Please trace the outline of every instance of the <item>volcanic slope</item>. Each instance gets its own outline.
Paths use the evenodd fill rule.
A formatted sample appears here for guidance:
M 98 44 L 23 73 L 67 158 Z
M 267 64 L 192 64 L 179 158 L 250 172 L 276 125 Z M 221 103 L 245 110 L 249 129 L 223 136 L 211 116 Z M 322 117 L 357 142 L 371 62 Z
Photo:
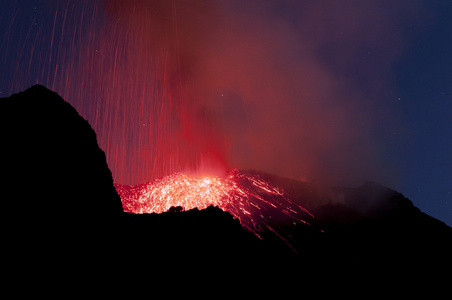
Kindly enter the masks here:
M 422 212 L 408 199 L 398 192 L 374 182 L 366 182 L 357 188 L 341 187 L 321 187 L 306 182 L 302 182 L 256 171 L 248 171 L 249 174 L 259 174 L 260 177 L 285 191 L 288 197 L 294 204 L 303 206 L 313 214 L 312 226 L 322 229 L 323 233 L 315 237 L 313 246 L 306 242 L 304 232 L 298 232 L 296 227 L 289 233 L 294 241 L 293 248 L 298 249 L 304 249 L 309 253 L 315 253 L 314 257 L 325 265 L 330 267 L 334 266 L 345 269 L 355 274 L 370 274 L 392 270 L 398 270 L 399 274 L 423 277 L 427 274 L 439 274 L 438 270 L 445 271 L 452 266 L 452 229 L 444 223 Z
M 52 91 L 38 85 L 25 91 L 0 100 L 0 119 L 2 180 L 3 244 L 9 259 L 5 267 L 19 282 L 25 273 L 44 269 L 59 269 L 49 275 L 62 274 L 73 276 L 81 269 L 90 270 L 95 266 L 102 265 L 102 272 L 113 272 L 119 266 L 127 266 L 129 272 L 147 270 L 165 261 L 167 270 L 179 270 L 182 262 L 191 262 L 193 267 L 208 266 L 212 272 L 230 274 L 230 270 L 245 269 L 256 278 L 290 277 L 294 274 L 311 274 L 315 273 L 369 275 L 384 271 L 406 276 L 430 277 L 434 274 L 446 274 L 451 268 L 452 229 L 443 223 L 423 213 L 401 194 L 384 186 L 369 182 L 357 188 L 336 187 L 322 188 L 306 183 L 256 171 L 236 171 L 246 177 L 261 179 L 284 192 L 284 197 L 308 211 L 307 223 L 301 222 L 272 223 L 278 234 L 283 233 L 286 241 L 270 230 L 259 234 L 260 238 L 241 225 L 240 220 L 216 207 L 183 211 L 179 208 L 172 208 L 161 214 L 146 214 L 138 215 L 124 212 L 103 152 L 97 144 L 95 132 L 73 107 Z M 261 272 L 270 264 L 277 269 L 276 273 Z M 54 276 L 53 280 L 63 280 L 65 276 Z M 42 281 L 49 279 L 43 276 L 34 280 Z

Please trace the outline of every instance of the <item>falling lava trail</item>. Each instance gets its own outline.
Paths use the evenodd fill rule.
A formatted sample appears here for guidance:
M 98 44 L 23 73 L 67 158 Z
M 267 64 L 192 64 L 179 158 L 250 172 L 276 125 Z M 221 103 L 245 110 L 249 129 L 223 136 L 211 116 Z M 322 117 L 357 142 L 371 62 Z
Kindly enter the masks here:
M 300 224 L 311 224 L 307 221 L 315 217 L 304 208 L 291 202 L 283 191 L 264 180 L 258 175 L 250 174 L 234 169 L 224 177 L 192 177 L 179 173 L 167 176 L 149 183 L 137 185 L 126 185 L 116 184 L 115 186 L 122 200 L 123 208 L 125 212 L 140 214 L 147 213 L 162 213 L 167 211 L 172 207 L 180 206 L 185 210 L 196 208 L 203 209 L 211 205 L 216 206 L 238 219 L 243 227 L 251 231 L 261 239 L 261 233 L 270 231 L 277 235 L 290 245 L 284 237 L 280 225 L 289 224 L 293 226 Z

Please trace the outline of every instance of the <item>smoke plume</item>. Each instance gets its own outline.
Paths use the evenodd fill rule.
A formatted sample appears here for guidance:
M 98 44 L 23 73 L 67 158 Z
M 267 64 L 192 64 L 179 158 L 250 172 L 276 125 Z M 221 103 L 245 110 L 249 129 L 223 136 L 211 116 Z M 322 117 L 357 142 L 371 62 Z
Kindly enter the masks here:
M 95 129 L 100 146 L 104 151 L 116 182 L 126 184 L 141 183 L 180 171 L 194 170 L 221 171 L 230 168 L 256 169 L 289 177 L 329 184 L 360 184 L 366 180 L 375 180 L 390 185 L 394 172 L 388 166 L 385 149 L 394 134 L 404 128 L 394 105 L 397 97 L 392 88 L 393 74 L 392 65 L 405 45 L 406 33 L 412 28 L 417 5 L 412 1 L 380 1 L 204 0 L 187 1 L 183 0 L 108 0 L 86 1 L 43 0 L 25 10 L 13 0 L 4 5 L 12 16 L 0 22 L 7 30 L 0 34 L 0 59 L 5 70 L 12 72 L 2 80 L 2 91 L 16 92 L 36 83 L 40 83 L 59 93 L 77 109 Z
M 168 24 L 168 18 L 157 17 L 155 25 L 165 32 L 162 36 L 169 37 L 176 31 L 178 63 L 183 68 L 184 80 L 190 88 L 191 98 L 190 106 L 194 114 L 202 117 L 209 128 L 214 128 L 214 134 L 229 165 L 234 167 L 258 169 L 294 178 L 336 184 L 359 184 L 364 180 L 389 181 L 392 173 L 385 161 L 384 148 L 390 132 L 400 127 L 393 106 L 391 66 L 404 44 L 401 19 L 408 23 L 414 8 L 407 9 L 403 2 L 385 1 L 376 3 L 368 1 L 194 1 L 161 1 L 161 5 L 172 15 L 173 24 Z

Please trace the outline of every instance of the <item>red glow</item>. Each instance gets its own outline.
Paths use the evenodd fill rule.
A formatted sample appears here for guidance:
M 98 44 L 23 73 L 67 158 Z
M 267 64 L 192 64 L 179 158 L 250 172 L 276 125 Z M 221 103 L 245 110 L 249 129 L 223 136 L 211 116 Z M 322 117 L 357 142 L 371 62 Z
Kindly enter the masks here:
M 192 61 L 188 52 L 179 49 L 189 42 L 184 34 L 178 32 L 187 26 L 181 16 L 183 11 L 178 9 L 172 1 L 130 1 L 86 1 L 79 5 L 74 3 L 58 4 L 53 15 L 52 33 L 49 44 L 52 51 L 60 54 L 47 59 L 58 64 L 49 66 L 47 73 L 54 75 L 42 83 L 57 92 L 74 106 L 89 122 L 96 132 L 99 145 L 104 151 L 115 182 L 130 184 L 146 182 L 177 172 L 196 170 L 201 166 L 224 172 L 227 168 L 224 152 L 224 143 L 210 122 L 208 115 L 197 103 L 202 93 L 193 86 Z
M 274 186 L 257 175 L 251 175 L 233 169 L 226 177 L 205 177 L 197 178 L 178 173 L 162 178 L 146 184 L 134 185 L 116 185 L 116 189 L 121 197 L 124 211 L 132 213 L 160 213 L 168 211 L 172 207 L 180 206 L 185 210 L 196 208 L 203 209 L 211 205 L 217 206 L 239 220 L 242 226 L 253 232 L 258 236 L 260 232 L 269 230 L 279 235 L 274 224 L 289 223 L 295 224 L 302 223 L 309 224 L 304 220 L 314 217 L 307 210 L 300 206 L 293 204 L 288 198 L 284 191 Z

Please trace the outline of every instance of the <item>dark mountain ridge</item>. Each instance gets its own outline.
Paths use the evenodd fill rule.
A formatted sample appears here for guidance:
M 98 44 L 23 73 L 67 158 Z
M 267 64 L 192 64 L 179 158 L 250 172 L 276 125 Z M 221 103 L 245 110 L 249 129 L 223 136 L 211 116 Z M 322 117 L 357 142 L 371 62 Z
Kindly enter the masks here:
M 293 202 L 306 208 L 315 216 L 312 225 L 306 226 L 280 225 L 290 239 L 291 249 L 284 240 L 273 234 L 264 234 L 262 240 L 242 227 L 231 215 L 215 207 L 199 210 L 180 211 L 176 208 L 162 214 L 136 215 L 124 213 L 104 153 L 97 144 L 95 132 L 73 107 L 56 94 L 42 86 L 37 85 L 25 91 L 0 100 L 0 121 L 2 178 L 0 182 L 2 204 L 3 243 L 6 250 L 5 263 L 14 262 L 10 272 L 17 273 L 38 268 L 55 268 L 64 273 L 101 267 L 104 272 L 117 274 L 116 266 L 124 267 L 130 273 L 149 268 L 154 270 L 160 263 L 173 272 L 189 262 L 194 269 L 204 267 L 215 273 L 225 273 L 245 267 L 257 279 L 269 278 L 268 266 L 273 266 L 271 276 L 286 279 L 293 276 L 293 270 L 304 270 L 296 274 L 345 273 L 358 276 L 391 270 L 403 275 L 440 274 L 450 272 L 452 247 L 452 229 L 445 224 L 423 213 L 400 193 L 375 183 L 367 183 L 357 188 L 321 188 L 311 184 L 254 171 L 261 177 L 284 190 Z
M 112 174 L 108 168 L 104 152 L 99 148 L 96 138 L 96 134 L 87 121 L 81 117 L 74 108 L 55 93 L 39 85 L 37 85 L 25 91 L 0 100 L 0 126 L 3 143 L 2 150 L 2 165 L 3 173 L 8 175 L 2 178 L 3 192 L 11 193 L 12 199 L 20 197 L 20 208 L 18 201 L 8 201 L 5 205 L 13 205 L 16 211 L 33 213 L 37 206 L 44 206 L 49 212 L 53 210 L 77 214 L 81 212 L 107 216 L 122 213 L 120 199 L 113 186 Z M 38 201 L 30 194 L 23 195 L 24 192 L 31 191 L 44 190 L 43 197 L 46 201 Z M 89 210 L 82 206 L 73 204 L 82 202 L 86 204 Z

